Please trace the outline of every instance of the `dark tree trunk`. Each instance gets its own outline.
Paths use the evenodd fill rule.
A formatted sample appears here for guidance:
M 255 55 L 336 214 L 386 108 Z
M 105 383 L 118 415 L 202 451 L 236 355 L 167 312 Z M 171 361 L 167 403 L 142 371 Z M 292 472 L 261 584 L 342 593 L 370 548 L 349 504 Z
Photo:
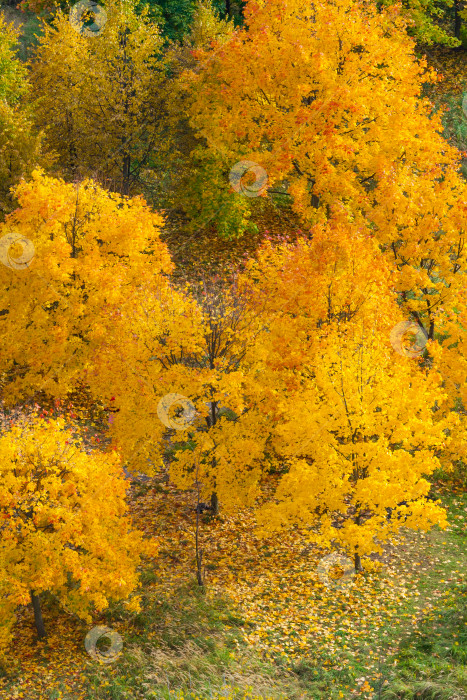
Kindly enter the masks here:
M 230 0 L 226 0 L 225 5 L 226 12 L 227 16 L 231 17 L 231 4 Z
M 46 633 L 42 616 L 40 601 L 39 596 L 34 594 L 33 591 L 30 591 L 32 605 L 33 605 L 35 624 L 39 639 L 45 638 Z
M 211 401 L 211 414 L 207 419 L 208 427 L 212 427 L 216 425 L 217 421 L 217 401 Z M 211 508 L 213 515 L 217 516 L 219 513 L 219 503 L 217 494 L 215 489 L 211 496 Z M 212 459 L 212 467 L 213 473 L 215 473 L 216 465 L 216 459 L 214 456 Z M 214 489 L 217 487 L 214 483 Z M 213 366 L 210 368 L 213 369 Z
M 455 22 L 454 33 L 456 38 L 460 40 L 461 21 L 460 12 L 462 8 L 461 0 L 455 0 L 454 6 L 455 14 Z
M 356 552 L 355 551 L 354 560 L 355 571 L 363 571 L 363 567 L 362 567 L 360 555 Z
M 361 561 L 360 555 L 357 551 L 358 547 L 358 544 L 355 549 L 354 559 L 354 563 L 355 569 L 356 572 L 363 571 L 363 567 Z M 359 511 L 355 519 L 355 523 L 359 526 L 361 523 L 361 519 L 362 515 Z M 360 508 L 360 504 L 358 504 L 358 508 Z
M 218 497 L 216 492 L 213 492 L 211 496 L 211 505 L 212 513 L 217 516 L 219 513 L 219 504 Z
M 196 573 L 198 585 L 201 587 L 204 587 L 204 583 L 202 573 L 202 562 L 203 552 L 200 548 L 199 543 L 199 508 L 197 508 L 196 519 L 196 537 L 195 541 L 196 545 Z M 198 498 L 198 507 L 199 505 L 199 496 Z
M 198 585 L 204 590 L 204 584 L 202 572 L 203 551 L 200 547 L 200 524 L 199 520 L 201 511 L 200 504 L 200 485 L 198 476 L 199 474 L 199 463 L 196 469 L 197 504 L 196 511 L 196 528 L 195 533 L 196 555 L 196 573 Z
M 128 196 L 129 196 L 130 192 L 130 170 L 131 158 L 129 154 L 125 154 L 123 161 L 123 181 L 122 194 Z

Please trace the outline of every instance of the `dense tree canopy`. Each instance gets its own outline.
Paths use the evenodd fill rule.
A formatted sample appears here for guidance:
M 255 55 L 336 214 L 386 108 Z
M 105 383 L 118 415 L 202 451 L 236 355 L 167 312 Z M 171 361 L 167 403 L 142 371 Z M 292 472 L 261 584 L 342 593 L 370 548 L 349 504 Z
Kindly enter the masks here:
M 87 454 L 79 437 L 65 430 L 64 421 L 46 422 L 31 414 L 22 424 L 18 424 L 0 438 L 0 451 L 2 463 L 2 481 L 0 489 L 0 512 L 2 516 L 0 553 L 2 618 L 0 643 L 3 648 L 10 635 L 15 609 L 46 590 L 53 593 L 67 609 L 90 621 L 90 610 L 107 608 L 109 598 L 125 599 L 137 585 L 136 567 L 144 547 L 140 533 L 132 530 L 126 512 L 124 483 L 117 454 Z
M 0 214 L 3 216 L 13 208 L 13 202 L 10 192 L 11 187 L 15 185 L 21 176 L 29 174 L 34 166 L 39 154 L 39 140 L 38 135 L 32 132 L 31 111 L 25 102 L 29 87 L 27 72 L 25 67 L 16 56 L 15 48 L 18 40 L 16 31 L 0 17 Z
M 2 280 L 1 306 L 4 314 L 0 317 L 3 340 L 1 372 L 7 378 L 3 398 L 12 403 L 43 390 L 62 398 L 79 380 L 91 360 L 94 351 L 109 338 L 108 312 L 133 293 L 148 275 L 157 276 L 170 271 L 172 265 L 166 247 L 158 238 L 162 220 L 160 215 L 149 210 L 140 198 L 125 200 L 102 189 L 90 180 L 75 185 L 50 177 L 36 170 L 31 180 L 18 185 L 15 192 L 20 205 L 0 226 L 0 230 L 9 264 L 0 265 L 0 276 Z
M 48 147 L 58 154 L 58 168 L 69 178 L 93 176 L 113 190 L 125 194 L 140 192 L 144 184 L 145 170 L 169 151 L 170 137 L 166 122 L 166 67 L 161 53 L 162 39 L 157 26 L 144 15 L 136 15 L 134 3 L 116 4 L 107 6 L 107 18 L 99 37 L 79 33 L 69 17 L 59 11 L 50 25 L 45 26 L 44 35 L 37 49 L 32 67 L 31 78 L 36 99 L 35 112 L 38 125 L 45 130 Z
M 310 590 L 331 607 L 320 573 L 329 551 L 352 560 L 354 578 L 348 599 L 336 598 L 340 611 L 366 613 L 385 584 L 380 568 L 412 529 L 415 543 L 454 541 L 452 513 L 457 484 L 467 485 L 467 310 L 466 271 L 467 187 L 461 166 L 466 153 L 462 140 L 467 116 L 462 95 L 442 96 L 448 81 L 435 71 L 427 47 L 449 66 L 456 55 L 462 74 L 463 49 L 449 54 L 458 42 L 462 9 L 458 2 L 353 0 L 136 1 L 50 5 L 40 0 L 18 31 L 0 18 L 0 618 L 0 657 L 7 659 L 15 634 L 34 619 L 39 638 L 46 637 L 48 616 L 70 615 L 70 630 L 80 620 L 100 631 L 106 614 L 130 637 L 137 628 L 145 643 L 130 647 L 131 666 L 150 654 L 152 666 L 127 684 L 115 673 L 108 689 L 112 696 L 156 697 L 151 684 L 167 666 L 185 678 L 196 625 L 179 600 L 168 633 L 160 619 L 166 594 L 193 579 L 198 592 L 226 593 L 258 615 L 258 626 L 245 633 L 271 664 L 278 653 L 285 668 L 292 647 L 302 660 L 320 640 L 307 597 Z M 355 691 L 312 685 L 312 698 L 365 697 L 377 691 L 368 682 Z M 315 653 L 312 666 L 286 668 L 305 684 L 321 663 Z M 211 657 L 230 662 L 237 641 Z M 187 638 L 178 637 L 181 617 L 191 626 Z M 31 21 L 42 26 L 32 51 Z M 203 615 L 216 596 L 197 599 Z M 165 636 L 156 654 L 154 639 L 163 627 Z M 283 600 L 294 604 L 280 620 Z M 22 62 L 18 41 L 32 58 Z M 301 687 L 286 697 L 304 698 Z

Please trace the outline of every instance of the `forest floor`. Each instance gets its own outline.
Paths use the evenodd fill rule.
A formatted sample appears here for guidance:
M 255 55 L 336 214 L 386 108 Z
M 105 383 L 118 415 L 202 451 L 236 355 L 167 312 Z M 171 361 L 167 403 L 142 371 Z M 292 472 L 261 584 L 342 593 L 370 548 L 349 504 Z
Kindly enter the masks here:
M 20 30 L 24 22 L 24 17 L 21 12 L 16 9 L 16 7 L 10 6 L 0 6 L 0 14 L 3 18 L 8 24 L 13 24 L 17 30 Z
M 465 486 L 439 483 L 435 486 L 449 512 L 449 527 L 445 532 L 436 527 L 426 534 L 405 529 L 384 547 L 383 555 L 364 560 L 365 572 L 355 575 L 343 591 L 324 585 L 316 567 L 327 552 L 309 544 L 306 531 L 296 528 L 284 537 L 259 540 L 253 535 L 254 513 L 246 510 L 236 519 L 203 515 L 200 534 L 204 557 L 205 589 L 200 589 L 195 580 L 195 494 L 173 488 L 164 472 L 148 480 L 133 480 L 129 486 L 129 500 L 135 524 L 160 543 L 159 555 L 142 568 L 142 613 L 130 615 L 119 603 L 93 620 L 93 625 L 105 625 L 117 631 L 123 641 L 123 653 L 111 664 L 101 664 L 86 653 L 83 640 L 92 627 L 61 610 L 52 596 L 44 596 L 43 605 L 48 637 L 42 643 L 36 640 L 32 610 L 28 607 L 19 610 L 13 645 L 0 686 L 0 698 L 36 700 L 164 699 L 175 698 L 220 698 L 229 684 L 240 689 L 228 697 L 243 698 L 247 687 L 254 687 L 255 697 L 295 700 L 303 698 L 380 700 L 421 697 L 442 700 L 467 699 L 467 549 L 466 545 L 467 501 Z

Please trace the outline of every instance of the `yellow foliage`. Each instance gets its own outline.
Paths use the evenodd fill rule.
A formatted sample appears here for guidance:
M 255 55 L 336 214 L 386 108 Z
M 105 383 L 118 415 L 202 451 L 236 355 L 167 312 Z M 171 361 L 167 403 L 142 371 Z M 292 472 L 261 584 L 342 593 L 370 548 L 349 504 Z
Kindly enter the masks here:
M 32 63 L 31 79 L 35 97 L 34 108 L 37 124 L 44 128 L 47 146 L 57 154 L 59 169 L 70 179 L 91 176 L 99 182 L 105 182 L 113 190 L 128 195 L 142 192 L 141 181 L 149 160 L 156 151 L 167 159 L 170 152 L 171 136 L 165 120 L 166 102 L 170 95 L 166 78 L 166 60 L 161 53 L 163 40 L 156 25 L 150 22 L 145 11 L 137 15 L 133 2 L 111 2 L 106 4 L 106 21 L 98 37 L 80 34 L 62 11 L 58 11 L 51 23 L 44 22 L 44 30 Z
M 267 396 L 265 408 L 269 414 L 270 445 L 286 467 L 272 498 L 257 513 L 264 534 L 290 525 L 311 525 L 310 539 L 325 547 L 334 542 L 352 553 L 367 554 L 375 550 L 374 535 L 383 542 L 401 527 L 401 521 L 386 522 L 386 507 L 393 507 L 403 500 L 421 499 L 412 507 L 406 525 L 425 529 L 436 523 L 446 527 L 445 511 L 423 499 L 430 487 L 426 477 L 439 466 L 437 455 L 448 441 L 445 430 L 450 424 L 437 417 L 433 409 L 447 400 L 439 371 L 420 368 L 419 359 L 408 359 L 390 346 L 390 331 L 401 319 L 392 285 L 395 278 L 370 236 L 339 224 L 326 227 L 314 226 L 312 242 L 304 241 L 274 249 L 268 244 L 248 267 L 253 305 L 265 300 L 266 310 L 262 319 L 269 330 L 249 352 L 248 358 L 261 358 L 263 366 L 258 381 L 273 389 Z
M 110 600 L 126 599 L 138 584 L 137 567 L 145 547 L 141 533 L 131 528 L 125 501 L 126 486 L 118 454 L 114 451 L 107 453 L 87 452 L 79 436 L 66 426 L 63 419 L 45 420 L 30 413 L 0 437 L 0 525 L 2 536 L 0 542 L 0 605 L 1 611 L 0 644 L 3 648 L 10 638 L 16 607 L 30 602 L 30 593 L 51 592 L 67 610 L 76 614 L 89 623 L 92 619 L 92 612 L 106 609 Z
M 5 386 L 4 398 L 12 402 L 41 390 L 55 396 L 64 396 L 91 366 L 93 356 L 104 343 L 110 342 L 112 311 L 150 276 L 162 276 L 173 268 L 166 247 L 158 238 L 163 219 L 147 207 L 141 198 L 127 199 L 107 193 L 90 180 L 73 186 L 35 170 L 31 181 L 19 183 L 15 193 L 20 205 L 0 226 L 3 259 L 0 268 L 0 308 L 5 310 L 0 319 L 3 343 L 0 365 Z M 14 258 L 13 241 L 19 240 L 24 250 L 21 258 Z
M 14 208 L 14 200 L 9 190 L 24 176 L 28 175 L 35 166 L 40 152 L 40 136 L 32 131 L 31 109 L 27 102 L 29 87 L 26 70 L 24 66 L 16 55 L 16 45 L 18 41 L 18 32 L 0 16 L 0 182 L 0 214 L 2 218 Z

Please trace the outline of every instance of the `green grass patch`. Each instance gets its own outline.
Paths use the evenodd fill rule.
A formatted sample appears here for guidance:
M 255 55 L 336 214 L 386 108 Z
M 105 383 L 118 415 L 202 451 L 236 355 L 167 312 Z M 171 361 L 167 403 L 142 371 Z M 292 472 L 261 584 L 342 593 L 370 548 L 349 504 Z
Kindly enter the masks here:
M 218 697 L 241 698 L 247 697 L 296 698 L 304 697 L 298 677 L 263 660 L 242 642 L 241 631 L 247 624 L 238 612 L 234 612 L 229 601 L 204 594 L 195 583 L 182 585 L 176 590 L 161 595 L 158 585 L 152 593 L 151 586 L 161 583 L 154 574 L 143 576 L 146 589 L 142 612 L 132 618 L 123 635 L 125 644 L 124 654 L 114 666 L 95 665 L 89 670 L 89 700 L 105 698 L 175 698 L 183 690 L 185 699 Z M 123 620 L 122 609 L 118 606 L 110 610 L 105 622 L 110 626 Z
M 339 654 L 331 656 L 311 643 L 309 656 L 291 664 L 280 652 L 266 660 L 258 650 L 245 644 L 241 633 L 248 630 L 248 624 L 229 600 L 203 593 L 195 583 L 182 585 L 176 590 L 160 594 L 161 583 L 156 570 L 143 574 L 143 611 L 130 619 L 117 605 L 106 616 L 106 624 L 121 624 L 126 648 L 117 666 L 93 666 L 88 677 L 90 700 L 105 698 L 176 698 L 183 691 L 185 700 L 252 697 L 327 700 L 354 698 L 365 700 L 413 700 L 420 698 L 435 700 L 454 700 L 467 698 L 467 584 L 466 580 L 467 562 L 465 523 L 467 500 L 465 493 L 442 496 L 449 513 L 450 528 L 444 532 L 437 528 L 426 534 L 407 531 L 407 552 L 400 552 L 401 575 L 412 579 L 411 593 L 389 622 L 382 619 L 372 635 L 355 647 L 345 631 L 335 629 L 334 642 Z
M 21 60 L 25 61 L 31 58 L 35 47 L 38 42 L 38 38 L 42 33 L 42 25 L 40 16 L 38 14 L 26 11 L 21 11 L 9 5 L 0 4 L 0 11 L 7 23 L 13 23 L 19 31 L 18 40 L 18 55 Z

